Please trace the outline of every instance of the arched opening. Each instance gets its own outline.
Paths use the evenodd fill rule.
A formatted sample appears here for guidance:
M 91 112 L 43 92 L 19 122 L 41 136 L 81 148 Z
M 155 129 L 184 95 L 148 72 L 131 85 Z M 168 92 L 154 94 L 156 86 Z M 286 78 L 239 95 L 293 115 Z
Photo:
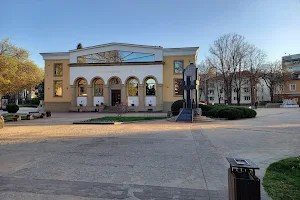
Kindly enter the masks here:
M 151 78 L 147 78 L 149 79 L 146 79 L 146 84 L 145 82 L 146 90 L 146 96 L 155 96 L 156 94 L 156 83 L 155 79 Z
M 87 106 L 87 98 L 88 94 L 87 93 L 87 84 L 88 86 L 86 79 L 82 78 L 78 78 L 77 82 L 76 83 L 76 88 L 77 102 L 77 106 L 83 107 L 81 106 Z
M 138 98 L 139 92 L 139 83 L 138 85 L 139 81 L 136 78 L 132 77 L 127 80 L 127 95 L 128 93 L 127 98 L 128 106 L 138 106 L 139 104 L 139 96 Z
M 103 92 L 104 86 L 104 81 L 100 78 L 95 78 L 92 83 L 93 87 L 93 106 L 97 106 L 96 107 L 104 105 L 104 96 Z
M 109 84 L 112 85 L 117 85 L 121 84 L 121 82 L 120 78 L 116 77 L 114 77 L 110 79 Z
M 110 92 L 110 102 L 112 106 L 114 106 L 121 103 L 121 96 L 122 82 L 120 78 L 118 77 L 111 77 L 108 81 Z M 126 92 L 124 91 L 123 91 L 124 93 Z
M 103 80 L 99 78 L 95 78 L 97 79 L 94 79 L 93 84 L 93 96 L 103 96 L 103 85 L 104 87 L 103 82 Z
M 157 95 L 156 88 L 156 84 L 157 84 L 156 80 L 152 77 L 147 77 L 144 82 L 145 88 L 145 95 L 146 93 L 145 100 L 145 106 L 150 106 L 148 107 L 155 106 L 156 106 L 156 93 Z
M 87 81 L 84 79 L 80 78 L 77 82 L 77 96 L 87 96 Z

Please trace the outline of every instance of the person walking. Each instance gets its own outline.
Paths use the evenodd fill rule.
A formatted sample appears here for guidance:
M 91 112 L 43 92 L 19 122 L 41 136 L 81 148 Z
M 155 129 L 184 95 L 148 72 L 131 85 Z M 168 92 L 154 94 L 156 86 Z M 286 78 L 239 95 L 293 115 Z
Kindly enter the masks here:
M 257 109 L 258 105 L 258 101 L 255 101 L 255 105 L 254 103 L 255 109 Z

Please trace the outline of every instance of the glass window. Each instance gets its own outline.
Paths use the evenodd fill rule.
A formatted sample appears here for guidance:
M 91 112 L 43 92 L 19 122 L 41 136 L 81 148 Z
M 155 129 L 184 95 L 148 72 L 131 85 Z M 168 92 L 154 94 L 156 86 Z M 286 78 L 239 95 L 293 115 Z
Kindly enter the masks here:
M 128 88 L 128 96 L 138 96 L 138 81 L 136 79 L 132 78 L 130 79 L 129 79 L 127 84 Z
M 57 97 L 62 97 L 63 83 L 64 82 L 60 80 L 56 80 L 55 82 L 54 80 L 54 96 Z
M 209 94 L 212 95 L 214 95 L 214 90 L 209 90 Z
M 100 79 L 95 79 L 94 84 L 94 96 L 103 96 L 103 81 Z
M 182 60 L 175 60 L 174 63 L 174 73 L 183 73 L 184 65 L 184 61 Z
M 250 100 L 250 96 L 244 96 L 244 100 Z
M 234 100 L 237 100 L 237 97 L 234 97 Z
M 247 93 L 249 92 L 249 88 L 244 88 L 244 92 Z
M 120 79 L 116 78 L 112 78 L 110 81 L 110 85 L 114 85 L 121 84 L 121 83 Z
M 174 79 L 174 94 L 177 95 L 183 95 L 183 87 L 182 89 L 183 83 L 183 79 Z
M 87 81 L 83 79 L 82 79 L 78 81 L 78 96 L 87 96 Z
M 54 65 L 54 76 L 62 76 L 63 74 L 63 67 L 62 63 L 57 63 L 55 64 Z
M 211 101 L 214 101 L 214 97 L 209 97 L 210 102 Z
M 290 84 L 290 91 L 295 91 L 296 89 L 296 84 Z
M 155 60 L 155 56 L 154 54 L 146 53 L 134 52 L 126 51 L 122 51 L 112 50 L 114 51 L 101 52 L 77 57 L 77 62 L 80 63 L 111 63 L 130 62 L 154 62 Z
M 156 95 L 156 81 L 154 79 L 150 78 L 146 80 L 146 94 L 147 96 L 152 95 Z

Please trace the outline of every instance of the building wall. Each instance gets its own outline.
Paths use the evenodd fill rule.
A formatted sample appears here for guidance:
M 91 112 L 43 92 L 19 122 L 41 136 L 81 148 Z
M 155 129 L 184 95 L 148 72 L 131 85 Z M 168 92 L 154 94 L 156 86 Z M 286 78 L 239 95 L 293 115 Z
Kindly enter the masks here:
M 185 68 L 191 63 L 196 63 L 196 56 L 194 55 L 187 55 L 185 56 L 165 56 L 164 55 L 163 60 L 165 63 L 163 67 L 163 81 L 164 79 L 163 86 L 163 101 L 164 111 L 169 111 L 171 110 L 171 106 L 174 101 L 179 100 L 183 98 L 182 95 L 178 96 L 174 96 L 174 78 L 177 78 L 182 79 L 184 75 L 180 74 L 175 74 L 174 71 L 174 61 L 177 60 L 183 60 L 184 62 L 184 68 Z
M 65 108 L 65 105 L 69 105 L 71 102 L 71 98 L 70 77 L 70 73 L 68 63 L 69 65 L 69 60 L 65 59 L 61 60 L 45 60 L 45 76 L 44 97 L 45 105 L 46 109 L 56 108 L 53 106 L 54 101 L 55 102 L 61 103 L 62 106 L 61 106 L 63 110 L 68 112 L 69 108 Z M 55 97 L 54 94 L 54 80 L 62 80 L 63 82 L 63 96 L 61 97 Z M 63 65 L 63 76 L 54 76 L 54 64 L 56 63 L 62 63 Z M 57 104 L 57 108 L 60 107 L 60 104 Z M 58 110 L 62 110 L 60 109 L 55 109 Z M 49 107 L 51 104 L 51 108 Z
M 257 91 L 257 100 L 260 101 L 270 101 L 270 95 L 268 87 L 267 87 L 262 79 L 261 79 L 259 83 L 256 87 Z M 217 87 L 216 88 L 216 84 L 214 81 L 210 82 L 209 80 L 208 85 L 208 103 L 213 103 L 217 104 L 219 103 Z M 243 85 L 241 91 L 241 95 L 240 104 L 251 104 L 251 97 L 250 84 L 249 86 L 245 85 Z M 237 99 L 235 99 L 236 95 L 236 91 L 235 93 L 233 88 L 232 95 L 232 104 L 237 104 Z M 220 103 L 223 104 L 225 103 L 225 99 L 224 94 L 225 96 L 224 90 L 223 93 L 221 95 L 221 99 Z M 205 101 L 205 95 L 202 93 L 200 100 L 201 101 Z M 245 92 L 244 89 L 244 88 L 248 88 L 249 92 Z M 250 99 L 248 100 L 244 98 L 246 97 L 250 97 Z M 210 83 L 213 83 L 213 87 L 210 86 Z M 220 85 L 218 88 L 220 89 Z M 211 98 L 212 96 L 213 100 Z
M 287 70 L 292 73 L 292 80 L 286 82 L 284 89 L 284 90 L 281 95 L 283 99 L 294 99 L 299 105 L 300 103 L 300 54 L 293 54 L 295 55 L 291 55 L 282 57 L 282 61 L 283 67 L 286 71 Z M 296 90 L 290 90 L 290 86 L 291 84 L 295 84 L 296 86 Z
M 184 60 L 184 68 L 191 63 L 195 63 L 198 51 L 198 47 L 175 48 L 164 49 L 161 47 L 151 46 L 135 45 L 116 43 L 111 44 L 108 44 L 90 47 L 78 50 L 73 50 L 68 52 L 48 53 L 41 53 L 45 61 L 45 106 L 55 110 L 67 111 L 76 106 L 76 89 L 74 82 L 79 78 L 85 78 L 88 83 L 88 96 L 91 96 L 92 92 L 91 82 L 94 77 L 101 77 L 104 81 L 104 101 L 109 102 L 109 94 L 110 88 L 107 84 L 110 78 L 114 77 L 119 77 L 122 81 L 122 87 L 121 99 L 125 99 L 126 87 L 126 82 L 127 78 L 132 77 L 138 78 L 140 83 L 143 87 L 139 87 L 139 94 L 144 94 L 145 90 L 144 80 L 146 77 L 153 76 L 157 81 L 157 87 L 156 104 L 158 104 L 154 110 L 161 110 L 163 105 L 163 111 L 169 111 L 173 102 L 182 98 L 182 96 L 174 96 L 174 78 L 182 79 L 182 74 L 174 74 L 174 60 Z M 101 52 L 110 51 L 115 50 L 137 52 L 154 54 L 155 61 L 163 61 L 165 64 L 141 65 L 97 66 L 72 65 L 69 68 L 68 64 L 77 63 L 77 57 L 79 56 Z M 54 97 L 54 80 L 63 80 L 63 97 Z M 54 76 L 54 63 L 63 63 L 63 76 L 59 77 Z M 147 109 L 147 98 L 144 103 L 141 99 L 136 105 L 140 107 L 144 105 L 143 109 Z M 94 100 L 87 100 L 88 107 L 92 107 L 94 104 Z
M 69 82 L 72 86 L 73 85 L 75 80 L 80 77 L 82 77 L 86 79 L 89 84 L 90 84 L 93 78 L 96 77 L 101 77 L 107 85 L 110 78 L 115 76 L 120 78 L 123 84 L 127 84 L 126 83 L 127 78 L 131 77 L 135 77 L 139 79 L 141 85 L 142 83 L 143 85 L 143 80 L 147 77 L 151 76 L 155 77 L 159 85 L 163 83 L 163 66 L 164 65 L 160 64 L 158 65 L 133 65 L 111 66 L 88 66 L 70 67 L 70 75 Z

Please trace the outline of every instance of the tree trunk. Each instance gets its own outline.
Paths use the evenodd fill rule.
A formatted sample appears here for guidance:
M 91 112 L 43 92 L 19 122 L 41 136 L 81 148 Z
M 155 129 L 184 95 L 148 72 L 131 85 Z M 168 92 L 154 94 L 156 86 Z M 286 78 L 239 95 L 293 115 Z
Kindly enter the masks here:
M 274 100 L 274 92 L 272 88 L 270 88 L 270 92 L 271 102 L 275 101 Z
M 239 88 L 237 91 L 237 105 L 240 105 L 240 99 Z
M 205 100 L 208 104 L 208 79 L 206 79 L 205 82 Z

